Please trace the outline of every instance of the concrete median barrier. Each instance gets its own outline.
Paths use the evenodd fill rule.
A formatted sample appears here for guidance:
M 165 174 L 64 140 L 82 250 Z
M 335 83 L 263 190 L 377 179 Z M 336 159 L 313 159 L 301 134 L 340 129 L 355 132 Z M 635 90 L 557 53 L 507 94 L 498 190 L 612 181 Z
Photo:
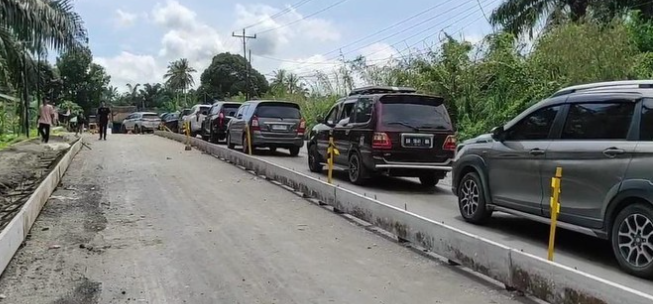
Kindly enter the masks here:
M 653 296 L 626 287 L 588 274 L 511 248 L 390 205 L 343 188 L 335 186 L 297 171 L 277 165 L 262 159 L 254 157 L 194 138 L 191 144 L 199 149 L 243 167 L 284 185 L 331 206 L 337 211 L 349 214 L 374 225 L 397 236 L 398 240 L 410 242 L 454 262 L 500 282 L 511 288 L 515 288 L 548 302 L 558 304 L 624 304 L 653 304 Z M 166 132 L 156 132 L 157 135 L 181 142 L 185 139 L 183 135 Z
M 33 193 L 23 205 L 20 210 L 4 229 L 0 234 L 0 272 L 3 272 L 10 262 L 16 252 L 20 247 L 50 196 L 59 184 L 62 178 L 74 157 L 82 147 L 81 139 L 75 141 L 47 176 L 41 182 Z

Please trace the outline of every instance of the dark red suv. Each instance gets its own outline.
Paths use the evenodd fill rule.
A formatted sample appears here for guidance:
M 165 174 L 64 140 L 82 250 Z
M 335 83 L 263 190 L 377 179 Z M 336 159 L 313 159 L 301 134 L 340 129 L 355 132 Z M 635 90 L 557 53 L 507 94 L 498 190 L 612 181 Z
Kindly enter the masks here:
M 312 172 L 321 172 L 326 163 L 329 138 L 332 136 L 340 154 L 335 157 L 335 166 L 348 170 L 350 182 L 361 184 L 374 175 L 386 174 L 391 176 L 418 177 L 423 185 L 429 187 L 435 186 L 451 169 L 456 147 L 455 131 L 442 98 L 423 94 L 417 94 L 415 89 L 396 87 L 373 86 L 353 90 L 348 96 L 339 100 L 332 108 L 325 118 L 311 130 L 307 146 L 309 167 Z

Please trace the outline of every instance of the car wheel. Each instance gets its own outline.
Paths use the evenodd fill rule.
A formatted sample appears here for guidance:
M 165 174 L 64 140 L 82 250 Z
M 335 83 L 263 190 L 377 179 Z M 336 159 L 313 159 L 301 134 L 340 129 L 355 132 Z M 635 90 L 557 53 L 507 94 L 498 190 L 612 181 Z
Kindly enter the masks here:
M 235 149 L 235 144 L 232 143 L 231 137 L 230 133 L 227 133 L 227 137 L 226 142 L 227 140 L 227 145 L 228 149 Z
M 218 142 L 216 136 L 214 135 L 213 128 L 210 128 L 209 136 L 208 137 L 208 141 L 211 143 L 216 143 Z
M 612 226 L 611 237 L 611 241 L 614 253 L 621 267 L 627 272 L 635 276 L 649 279 L 653 277 L 653 206 L 638 203 L 626 207 L 618 214 Z
M 209 140 L 209 136 L 207 134 L 206 136 L 203 128 L 202 131 L 200 131 L 201 136 L 202 140 L 207 141 Z
M 476 224 L 481 224 L 490 218 L 492 212 L 486 208 L 486 200 L 480 178 L 476 172 L 469 172 L 462 178 L 458 188 L 457 194 L 460 213 L 465 221 Z
M 421 176 L 420 175 L 419 179 L 422 186 L 429 188 L 435 187 L 438 183 L 440 179 L 435 176 L 435 174 L 429 174 Z
M 320 156 L 318 151 L 316 145 L 312 145 L 309 147 L 308 156 L 308 163 L 309 169 L 311 172 L 320 173 L 323 171 L 323 166 L 320 161 Z
M 348 175 L 351 182 L 358 185 L 361 185 L 365 183 L 367 174 L 366 169 L 363 164 L 360 155 L 357 153 L 352 153 L 349 158 Z
M 135 134 L 139 134 L 140 133 L 140 129 L 138 125 L 135 125 L 134 128 L 134 132 Z
M 121 125 L 120 132 L 120 133 L 125 134 L 127 133 L 127 131 L 124 125 Z
M 298 155 L 300 151 L 301 147 L 290 147 L 289 150 L 290 156 L 293 156 L 294 157 Z

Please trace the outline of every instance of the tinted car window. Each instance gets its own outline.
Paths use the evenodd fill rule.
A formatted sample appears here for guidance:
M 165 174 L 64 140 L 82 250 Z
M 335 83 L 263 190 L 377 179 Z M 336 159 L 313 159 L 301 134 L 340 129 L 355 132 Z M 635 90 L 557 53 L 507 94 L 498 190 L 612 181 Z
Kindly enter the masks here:
M 445 107 L 442 103 L 442 99 L 426 96 L 384 96 L 379 100 L 383 104 L 381 112 L 382 112 L 381 120 L 384 125 L 391 125 L 404 124 L 416 128 L 452 129 L 452 125 Z
M 283 104 L 260 104 L 256 111 L 256 115 L 260 117 L 271 118 L 296 119 L 300 119 L 301 115 L 298 106 L 293 104 Z
M 240 106 L 240 104 L 225 104 L 224 106 L 223 104 L 222 112 L 223 112 L 225 116 L 236 116 L 236 114 Z
M 631 102 L 617 102 L 613 103 L 595 103 L 575 104 L 571 105 L 561 137 L 563 139 L 593 140 L 606 139 L 626 139 L 630 126 L 635 104 Z
M 642 111 L 640 125 L 640 140 L 649 141 L 653 141 L 653 99 L 645 99 L 642 104 Z
M 327 124 L 331 125 L 335 125 L 338 112 L 338 110 L 337 112 L 338 106 L 334 106 L 328 115 L 326 119 Z
M 348 120 L 353 112 L 355 102 L 349 102 L 343 104 L 341 111 L 339 111 L 338 118 L 338 123 L 339 123 L 343 120 L 347 119 Z
M 214 115 L 218 113 L 219 107 L 220 106 L 215 106 L 211 107 L 209 114 L 212 115 Z
M 360 98 L 355 105 L 355 118 L 353 122 L 359 123 L 363 123 L 369 121 L 371 117 L 373 105 L 373 100 L 370 98 Z
M 553 106 L 536 111 L 523 119 L 507 131 L 506 140 L 542 140 L 547 139 L 552 125 L 556 116 L 560 109 L 560 106 Z

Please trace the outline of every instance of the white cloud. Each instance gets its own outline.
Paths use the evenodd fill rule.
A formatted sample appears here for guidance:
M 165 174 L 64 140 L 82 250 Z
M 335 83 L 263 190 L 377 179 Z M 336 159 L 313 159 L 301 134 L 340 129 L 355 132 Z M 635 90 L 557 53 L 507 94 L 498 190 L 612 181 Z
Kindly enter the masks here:
M 318 18 L 305 18 L 292 7 L 285 7 L 290 10 L 272 19 L 270 17 L 282 11 L 281 9 L 262 4 L 246 5 L 236 4 L 236 17 L 235 28 L 241 28 L 256 24 L 256 25 L 248 29 L 250 33 L 260 33 L 256 39 L 249 40 L 253 54 L 264 55 L 270 55 L 274 54 L 281 48 L 290 44 L 299 45 L 303 42 L 305 43 L 318 42 L 331 42 L 338 41 L 341 37 L 340 33 L 331 21 Z
M 192 66 L 198 71 L 194 76 L 197 87 L 201 72 L 210 64 L 212 57 L 222 52 L 230 52 L 240 54 L 242 51 L 240 41 L 231 36 L 230 29 L 218 29 L 203 21 L 196 12 L 181 4 L 179 0 L 168 0 L 155 4 L 151 10 L 134 14 L 120 10 L 116 11 L 121 25 L 132 24 L 142 17 L 151 24 L 164 30 L 158 51 L 152 54 L 140 54 L 128 50 L 143 48 L 132 42 L 129 48 L 123 46 L 121 53 L 113 57 L 97 58 L 96 62 L 104 66 L 112 77 L 112 84 L 124 91 L 126 83 L 141 83 L 161 81 L 162 76 L 169 62 L 181 58 L 187 58 Z M 261 23 L 247 30 L 248 35 L 272 29 L 276 29 L 258 35 L 256 39 L 250 39 L 247 44 L 255 55 L 272 55 L 283 50 L 296 54 L 299 62 L 323 62 L 315 65 L 318 70 L 332 71 L 338 61 L 323 63 L 328 59 L 317 55 L 311 55 L 297 46 L 313 47 L 317 44 L 337 42 L 340 38 L 340 33 L 334 24 L 330 21 L 318 18 L 307 18 L 303 20 L 304 16 L 293 9 L 281 16 L 270 19 L 269 17 L 282 10 L 266 5 L 235 5 L 235 21 L 232 28 L 240 28 L 256 23 Z M 254 66 L 262 72 L 278 68 L 278 61 L 271 65 L 269 61 L 257 66 L 258 60 Z M 283 26 L 289 23 L 294 23 L 289 26 Z
M 126 84 L 144 83 L 151 82 L 160 82 L 164 71 L 153 56 L 147 55 L 139 55 L 129 52 L 123 51 L 117 56 L 109 58 L 97 57 L 93 60 L 98 64 L 104 66 L 107 72 L 111 77 L 112 85 L 122 91 L 126 91 Z
M 136 20 L 137 16 L 136 14 L 124 11 L 120 9 L 117 9 L 116 12 L 117 17 L 116 22 L 115 20 L 117 26 L 123 28 L 132 26 Z

